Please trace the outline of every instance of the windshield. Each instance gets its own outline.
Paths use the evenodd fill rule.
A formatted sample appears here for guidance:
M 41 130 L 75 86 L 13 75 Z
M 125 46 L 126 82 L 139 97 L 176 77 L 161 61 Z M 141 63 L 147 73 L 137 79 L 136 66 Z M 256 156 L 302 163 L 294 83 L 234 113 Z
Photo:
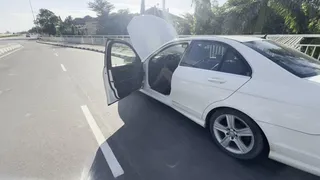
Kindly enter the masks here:
M 274 62 L 283 68 L 295 75 L 302 78 L 308 77 L 315 76 L 320 74 L 320 62 L 313 58 L 294 49 L 288 47 L 279 43 L 274 42 L 269 40 L 261 40 L 257 41 L 252 41 L 242 43 L 253 49 Z

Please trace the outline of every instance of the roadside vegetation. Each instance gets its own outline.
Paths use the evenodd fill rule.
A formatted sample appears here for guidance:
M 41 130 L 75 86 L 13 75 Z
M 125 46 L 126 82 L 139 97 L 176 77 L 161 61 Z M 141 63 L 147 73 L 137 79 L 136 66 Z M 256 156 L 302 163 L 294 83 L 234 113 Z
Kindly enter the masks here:
M 12 37 L 19 36 L 18 34 L 0 34 L 0 38 Z
M 141 13 L 146 14 L 152 14 L 165 19 L 173 23 L 179 34 L 185 35 L 216 34 L 285 34 L 320 33 L 320 1 L 316 0 L 229 0 L 221 6 L 217 2 L 217 0 L 193 0 L 191 5 L 195 9 L 194 14 L 186 13 L 188 14 L 175 15 L 168 13 L 164 13 L 159 9 L 155 7 L 146 10 L 142 2 Z M 73 18 L 69 16 L 63 20 L 48 9 L 40 9 L 35 22 L 37 26 L 28 31 L 32 33 L 38 32 L 54 35 L 81 35 L 88 34 L 88 29 L 84 28 L 85 22 L 92 21 L 97 23 L 96 35 L 123 35 L 127 34 L 126 28 L 131 19 L 138 14 L 132 13 L 126 9 L 115 11 L 114 5 L 105 0 L 95 0 L 88 3 L 88 8 L 96 12 L 97 17 L 86 16 L 83 18 Z

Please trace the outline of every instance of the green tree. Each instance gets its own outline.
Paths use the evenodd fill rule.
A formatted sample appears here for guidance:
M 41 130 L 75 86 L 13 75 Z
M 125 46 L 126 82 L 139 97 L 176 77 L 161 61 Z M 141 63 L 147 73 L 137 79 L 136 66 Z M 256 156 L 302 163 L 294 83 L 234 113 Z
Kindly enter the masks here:
M 189 35 L 194 34 L 195 19 L 193 14 L 187 13 L 183 15 L 181 20 L 179 20 L 176 24 L 176 29 L 178 33 L 178 34 L 185 35 Z
M 284 17 L 286 25 L 295 33 L 320 33 L 320 27 L 319 29 L 320 24 L 319 20 L 320 16 L 320 1 L 308 0 L 287 0 L 289 1 L 285 1 L 275 2 L 273 7 Z
M 56 27 L 59 23 L 59 18 L 51 11 L 47 9 L 40 9 L 36 19 L 36 23 L 40 28 L 42 32 L 51 35 L 55 35 L 56 33 Z
M 223 25 L 223 33 L 233 34 L 244 33 L 267 33 L 270 29 L 270 23 L 276 26 L 278 28 L 272 29 L 272 33 L 274 30 L 278 31 L 277 33 L 285 32 L 292 33 L 310 33 L 314 32 L 317 28 L 318 21 L 319 17 L 319 2 L 311 0 L 228 0 L 225 6 L 226 10 L 225 13 L 226 17 Z M 284 25 L 280 26 L 282 22 Z
M 219 7 L 218 2 L 217 0 L 193 0 L 193 6 L 195 7 L 195 11 L 194 15 L 195 19 L 194 28 L 194 33 L 197 34 L 221 34 L 222 30 L 222 25 L 224 18 L 224 12 L 225 8 L 221 7 Z
M 38 27 L 32 27 L 29 31 L 28 29 L 28 33 L 41 33 L 40 28 L 41 27 L 36 26 Z
M 195 16 L 195 34 L 211 34 L 212 32 L 212 20 L 213 16 L 211 3 L 210 0 L 193 0 L 193 2 L 195 9 L 194 18 Z
M 110 14 L 110 12 L 114 9 L 114 5 L 109 2 L 105 0 L 94 0 L 94 2 L 89 2 L 88 5 L 91 10 L 97 13 L 97 16 L 104 16 L 102 15 Z
M 223 21 L 223 28 L 222 33 L 229 34 L 251 34 L 256 32 L 261 32 L 266 19 L 267 13 L 267 5 L 269 0 L 228 0 L 226 4 L 224 5 L 225 11 L 223 12 L 225 17 Z
M 117 35 L 128 34 L 127 30 L 127 26 L 131 20 L 136 14 L 134 14 L 130 13 L 128 9 L 123 9 L 113 13 L 110 12 L 115 8 L 112 4 L 105 0 L 94 0 L 94 2 L 89 2 L 88 4 L 90 9 L 91 9 L 97 13 L 98 26 L 97 29 L 97 34 L 106 35 Z
M 104 24 L 106 31 L 107 29 L 107 34 L 112 35 L 126 35 L 128 34 L 127 29 L 127 27 L 132 18 L 136 15 L 131 13 L 130 12 L 128 9 L 123 9 L 121 10 L 116 11 L 118 12 L 112 13 L 110 14 L 107 20 L 107 23 Z
M 68 27 L 71 27 L 73 24 L 73 18 L 71 16 L 67 16 L 64 21 L 64 25 Z
M 97 34 L 108 34 L 108 28 L 107 30 L 108 23 L 108 19 L 110 12 L 114 9 L 114 5 L 109 2 L 105 0 L 94 0 L 94 2 L 89 2 L 88 5 L 91 10 L 96 12 L 97 14 L 98 25 L 97 30 Z

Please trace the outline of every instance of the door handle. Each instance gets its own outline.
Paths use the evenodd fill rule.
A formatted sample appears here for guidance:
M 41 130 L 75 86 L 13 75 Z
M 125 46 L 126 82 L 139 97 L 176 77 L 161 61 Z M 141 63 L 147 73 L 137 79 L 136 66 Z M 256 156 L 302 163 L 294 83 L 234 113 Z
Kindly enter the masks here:
M 227 81 L 221 78 L 217 78 L 213 77 L 212 78 L 208 78 L 209 83 L 210 82 L 222 84 L 226 82 Z

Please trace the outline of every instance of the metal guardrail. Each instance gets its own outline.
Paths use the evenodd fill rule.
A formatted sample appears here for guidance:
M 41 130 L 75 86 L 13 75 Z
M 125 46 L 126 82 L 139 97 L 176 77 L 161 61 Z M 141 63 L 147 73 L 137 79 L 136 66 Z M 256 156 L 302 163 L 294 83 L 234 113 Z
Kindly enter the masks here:
M 310 44 L 300 44 L 297 46 L 297 50 L 298 49 L 302 52 L 319 60 L 320 60 L 320 45 Z
M 267 38 L 286 45 L 296 49 L 298 49 L 302 52 L 311 56 L 319 60 L 320 60 L 320 44 L 300 44 L 301 41 L 305 38 L 320 38 L 320 34 L 277 34 L 273 35 L 268 35 Z M 58 36 L 42 37 L 41 39 L 47 41 L 65 43 L 85 44 L 94 45 L 100 45 L 104 46 L 108 38 L 109 39 L 120 39 L 126 41 L 130 43 L 130 37 L 127 35 L 89 35 L 85 36 L 77 35 L 74 35 L 70 36 Z M 246 36 L 262 37 L 265 35 L 243 35 Z M 180 35 L 179 37 L 183 38 L 184 37 L 189 37 L 193 35 Z
M 58 36 L 42 37 L 41 39 L 45 40 L 46 41 L 56 42 L 67 43 L 83 44 L 100 45 L 105 45 L 107 39 L 119 39 L 124 40 L 130 43 L 130 37 L 125 35 L 115 36 L 101 36 L 95 35 L 97 36 L 91 35 L 93 36 Z

